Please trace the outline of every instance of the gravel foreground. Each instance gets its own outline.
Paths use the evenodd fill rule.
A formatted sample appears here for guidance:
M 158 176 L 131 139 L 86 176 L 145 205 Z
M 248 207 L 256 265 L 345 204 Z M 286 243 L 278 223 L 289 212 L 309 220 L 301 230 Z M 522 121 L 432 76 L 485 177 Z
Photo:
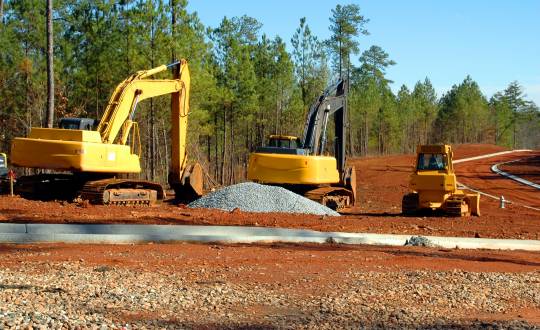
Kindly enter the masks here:
M 151 272 L 107 266 L 90 267 L 77 262 L 46 263 L 0 269 L 0 328 L 43 329 L 82 328 L 102 329 L 209 328 L 250 328 L 339 329 L 349 328 L 434 329 L 474 328 L 483 329 L 532 329 L 536 327 L 522 321 L 486 321 L 470 320 L 468 316 L 477 313 L 501 313 L 525 306 L 540 307 L 540 272 L 516 273 L 477 273 L 461 271 L 427 271 L 347 272 L 345 281 L 325 284 L 317 294 L 302 294 L 297 285 L 310 280 L 304 278 L 285 283 L 259 283 L 255 282 L 233 283 L 211 269 L 187 269 L 181 273 Z M 193 273 L 200 274 L 200 280 L 193 281 Z
M 189 204 L 190 208 L 211 208 L 232 211 L 236 209 L 247 212 L 265 212 L 263 213 L 276 212 L 338 216 L 341 216 L 338 212 L 281 187 L 265 185 L 250 182 L 246 182 L 229 186 L 208 194 Z

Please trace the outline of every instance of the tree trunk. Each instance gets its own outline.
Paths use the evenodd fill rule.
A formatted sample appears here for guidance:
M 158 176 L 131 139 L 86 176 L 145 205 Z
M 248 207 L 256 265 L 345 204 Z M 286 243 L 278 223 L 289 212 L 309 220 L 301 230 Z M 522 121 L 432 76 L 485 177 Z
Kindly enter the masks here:
M 153 100 L 151 97 L 150 102 L 150 156 L 151 180 L 154 180 L 156 172 L 155 171 L 155 117 Z M 151 45 L 150 44 L 151 50 L 151 68 L 153 68 L 155 63 L 154 64 L 155 44 L 155 26 L 154 17 L 152 13 L 151 20 L 151 37 L 150 41 Z
M 3 25 L 3 17 L 4 1 L 2 0 L 0 0 L 0 25 Z
M 53 127 L 54 119 L 54 65 L 53 42 L 53 21 L 52 23 L 53 0 L 47 0 L 47 8 L 46 12 L 47 20 L 47 28 L 46 26 L 47 34 L 47 95 L 47 106 L 46 125 L 49 129 Z
M 234 113 L 231 108 L 230 115 L 230 153 L 229 151 L 230 157 L 230 169 L 229 184 L 234 184 L 236 179 L 235 176 L 235 161 L 234 154 L 235 156 L 235 152 L 234 125 Z
M 176 61 L 175 42 L 176 42 L 175 38 L 176 18 L 175 7 L 176 5 L 175 0 L 170 0 L 171 12 L 171 38 L 172 42 L 171 49 L 171 63 L 173 63 Z
M 340 23 L 339 28 L 339 34 L 340 38 L 338 42 L 339 54 L 339 76 L 341 79 L 342 75 L 342 57 L 343 53 L 342 49 L 341 38 L 342 28 Z
M 155 138 L 155 120 L 154 109 L 153 100 L 151 97 L 150 102 L 150 156 L 150 171 L 151 181 L 155 180 L 156 171 L 155 170 L 155 145 L 156 147 Z
M 218 171 L 219 167 L 219 161 L 218 142 L 218 115 L 216 111 L 214 114 L 214 127 L 215 147 L 214 152 L 215 156 L 214 167 L 214 176 L 217 181 L 219 179 L 219 175 Z
M 168 147 L 169 144 L 167 132 L 165 124 L 165 123 L 164 119 L 162 122 L 163 128 L 162 133 L 163 131 L 163 144 L 165 151 L 165 173 L 167 174 L 169 170 L 169 159 L 170 159 Z M 167 176 L 164 177 L 167 178 Z
M 224 185 L 225 183 L 225 174 L 226 168 L 225 163 L 226 155 L 227 137 L 227 122 L 226 109 L 226 105 L 224 105 L 223 110 L 223 133 L 222 150 L 221 171 L 221 184 Z
M 344 100 L 347 108 L 347 116 L 346 121 L 347 119 L 346 130 L 346 136 L 348 145 L 346 149 L 344 152 L 348 153 L 349 156 L 354 156 L 353 153 L 353 145 L 352 132 L 353 128 L 352 127 L 351 112 L 349 108 L 348 107 L 348 100 Z M 350 62 L 348 59 L 347 64 L 347 80 L 345 88 L 347 89 L 347 92 L 349 92 L 350 80 Z

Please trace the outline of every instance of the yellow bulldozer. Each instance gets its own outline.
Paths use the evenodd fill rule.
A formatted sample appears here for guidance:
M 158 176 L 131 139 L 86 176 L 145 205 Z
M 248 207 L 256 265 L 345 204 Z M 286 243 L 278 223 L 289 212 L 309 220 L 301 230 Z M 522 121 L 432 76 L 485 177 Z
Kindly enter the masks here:
M 198 163 L 188 165 L 186 146 L 187 124 L 189 109 L 190 76 L 187 60 L 181 60 L 171 64 L 136 72 L 117 86 L 112 95 L 101 119 L 95 129 L 91 118 L 66 118 L 60 121 L 60 128 L 32 128 L 27 138 L 15 138 L 12 143 L 11 156 L 13 165 L 36 169 L 47 169 L 49 173 L 21 177 L 18 183 L 19 193 L 43 199 L 53 199 L 59 195 L 65 198 L 70 198 L 78 196 L 95 204 L 153 204 L 162 200 L 165 196 L 164 190 L 160 183 L 123 177 L 141 172 L 140 160 L 141 148 L 138 124 L 133 120 L 139 103 L 145 99 L 171 94 L 171 151 L 172 157 L 168 180 L 178 199 L 193 199 L 203 194 L 202 169 Z M 148 79 L 152 76 L 169 69 L 173 70 L 173 79 Z
M 406 215 L 416 215 L 428 211 L 441 211 L 450 216 L 464 216 L 473 215 L 480 216 L 480 195 L 477 193 L 467 193 L 457 188 L 457 181 L 452 161 L 453 157 L 452 149 L 450 145 L 419 145 L 417 149 L 416 167 L 410 178 L 410 187 L 413 191 L 403 196 L 402 203 L 402 213 Z

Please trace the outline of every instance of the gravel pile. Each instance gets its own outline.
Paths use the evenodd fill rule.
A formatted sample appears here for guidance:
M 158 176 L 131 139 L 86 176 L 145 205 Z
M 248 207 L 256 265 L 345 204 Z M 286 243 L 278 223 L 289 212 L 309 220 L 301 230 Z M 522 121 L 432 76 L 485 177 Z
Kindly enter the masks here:
M 217 191 L 204 196 L 188 205 L 190 208 L 209 208 L 220 209 L 230 211 L 237 209 L 248 212 L 274 212 L 295 213 L 337 216 L 340 214 L 331 209 L 288 190 L 280 187 L 264 185 L 250 182 L 246 182 L 226 187 Z
M 435 244 L 427 238 L 422 236 L 413 236 L 408 240 L 406 241 L 405 246 L 415 246 L 432 247 L 436 247 L 436 244 Z

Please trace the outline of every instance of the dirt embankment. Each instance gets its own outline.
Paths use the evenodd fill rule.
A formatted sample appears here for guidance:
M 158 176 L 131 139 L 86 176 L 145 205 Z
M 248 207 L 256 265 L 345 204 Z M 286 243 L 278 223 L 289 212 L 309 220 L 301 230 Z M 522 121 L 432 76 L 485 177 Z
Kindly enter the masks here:
M 199 209 L 189 209 L 184 206 L 166 204 L 156 207 L 122 207 L 94 206 L 80 207 L 73 203 L 32 201 L 20 198 L 0 197 L 0 222 L 79 223 L 136 223 L 178 225 L 196 224 L 201 225 L 241 225 L 311 229 L 325 231 L 339 231 L 451 236 L 540 239 L 540 212 L 515 205 L 510 205 L 504 210 L 499 209 L 498 201 L 482 197 L 481 202 L 482 217 L 460 218 L 434 217 L 401 217 L 401 198 L 408 190 L 408 180 L 414 161 L 414 155 L 399 155 L 398 156 L 370 157 L 353 160 L 357 172 L 359 201 L 357 206 L 348 213 L 340 217 L 328 217 L 275 213 L 262 214 Z M 540 200 L 538 191 L 529 191 L 520 184 L 500 177 L 488 170 L 491 163 L 501 160 L 523 157 L 530 154 L 511 154 L 488 159 L 477 160 L 456 165 L 458 180 L 477 189 L 498 195 L 502 193 L 507 199 L 524 204 L 537 205 Z M 500 147 L 488 145 L 462 145 L 455 148 L 456 159 L 486 154 L 504 150 Z

